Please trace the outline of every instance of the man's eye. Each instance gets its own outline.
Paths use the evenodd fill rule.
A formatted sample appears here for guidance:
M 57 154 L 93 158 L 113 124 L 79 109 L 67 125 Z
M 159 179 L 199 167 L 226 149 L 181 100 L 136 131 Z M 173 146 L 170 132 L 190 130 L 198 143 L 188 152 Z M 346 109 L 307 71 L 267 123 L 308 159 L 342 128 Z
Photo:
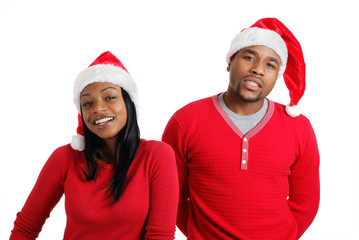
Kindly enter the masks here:
M 268 63 L 267 66 L 271 68 L 276 69 L 276 66 L 272 64 Z
M 255 59 L 253 57 L 249 56 L 244 56 L 244 60 L 245 59 L 253 61 Z

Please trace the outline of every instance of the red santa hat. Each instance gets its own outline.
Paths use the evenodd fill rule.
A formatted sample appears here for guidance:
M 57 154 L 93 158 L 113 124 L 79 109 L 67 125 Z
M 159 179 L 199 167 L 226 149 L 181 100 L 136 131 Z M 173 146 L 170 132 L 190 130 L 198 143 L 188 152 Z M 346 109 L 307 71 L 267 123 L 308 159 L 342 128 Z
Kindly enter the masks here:
M 75 81 L 73 90 L 74 96 L 74 102 L 77 109 L 79 113 L 78 118 L 78 122 L 77 135 L 72 138 L 71 144 L 72 148 L 76 150 L 83 151 L 85 148 L 85 144 L 84 135 L 81 116 L 80 95 L 84 88 L 88 85 L 92 83 L 99 82 L 105 82 L 114 84 L 119 86 L 125 90 L 129 95 L 135 106 L 136 110 L 137 118 L 139 113 L 138 98 L 138 92 L 137 87 L 135 82 L 119 59 L 114 56 L 111 52 L 108 51 L 103 53 L 87 68 L 80 72 Z
M 290 98 L 290 102 L 286 107 L 286 111 L 290 116 L 295 117 L 300 115 L 297 105 L 304 93 L 305 89 L 305 64 L 302 50 L 299 42 L 286 26 L 276 18 L 264 18 L 259 20 L 250 27 L 243 30 L 235 36 L 231 43 L 230 48 L 226 56 L 227 63 L 229 63 L 234 55 L 241 49 L 251 46 L 258 45 L 269 47 L 277 53 L 281 60 L 281 65 L 278 74 L 279 79 L 282 75 L 289 92 Z

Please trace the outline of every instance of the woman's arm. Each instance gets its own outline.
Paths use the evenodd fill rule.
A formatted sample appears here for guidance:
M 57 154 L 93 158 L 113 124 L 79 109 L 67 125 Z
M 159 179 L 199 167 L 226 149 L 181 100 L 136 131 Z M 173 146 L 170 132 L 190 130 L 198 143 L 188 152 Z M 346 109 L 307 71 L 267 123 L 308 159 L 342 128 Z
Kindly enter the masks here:
M 63 193 L 63 168 L 62 163 L 64 154 L 60 153 L 63 149 L 59 148 L 52 154 L 45 164 L 40 173 L 36 183 L 21 211 L 17 215 L 11 235 L 9 240 L 33 239 L 37 238 L 41 230 L 43 225 L 53 209 L 60 199 Z
M 178 201 L 178 179 L 174 153 L 171 147 L 164 143 L 158 143 L 152 153 L 156 159 L 151 169 L 150 192 L 150 200 L 148 221 L 147 222 L 145 239 L 167 240 L 174 239 Z

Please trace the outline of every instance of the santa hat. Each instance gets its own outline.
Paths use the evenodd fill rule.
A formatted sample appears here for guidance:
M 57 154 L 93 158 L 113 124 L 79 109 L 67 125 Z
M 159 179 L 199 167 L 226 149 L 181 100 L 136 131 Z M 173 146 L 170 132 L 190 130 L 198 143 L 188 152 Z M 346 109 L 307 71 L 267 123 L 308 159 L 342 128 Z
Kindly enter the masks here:
M 126 91 L 129 95 L 135 106 L 136 110 L 137 118 L 139 113 L 138 98 L 138 92 L 137 87 L 135 82 L 119 59 L 114 56 L 111 52 L 108 51 L 103 53 L 87 68 L 80 72 L 75 81 L 73 90 L 74 96 L 74 102 L 77 109 L 79 113 L 78 118 L 78 122 L 77 135 L 72 138 L 71 144 L 72 148 L 76 150 L 83 151 L 85 148 L 85 144 L 84 135 L 81 116 L 80 95 L 84 88 L 88 85 L 92 83 L 99 82 L 105 82 L 114 84 L 119 86 Z
M 241 49 L 251 46 L 258 45 L 269 47 L 277 53 L 281 60 L 281 65 L 278 74 L 279 79 L 282 75 L 289 92 L 290 98 L 290 102 L 286 107 L 286 111 L 290 116 L 295 117 L 300 115 L 297 105 L 304 93 L 305 89 L 305 63 L 300 43 L 286 26 L 276 18 L 264 18 L 259 20 L 249 28 L 243 30 L 235 36 L 231 43 L 230 48 L 226 56 L 227 63 L 229 63 L 234 55 Z

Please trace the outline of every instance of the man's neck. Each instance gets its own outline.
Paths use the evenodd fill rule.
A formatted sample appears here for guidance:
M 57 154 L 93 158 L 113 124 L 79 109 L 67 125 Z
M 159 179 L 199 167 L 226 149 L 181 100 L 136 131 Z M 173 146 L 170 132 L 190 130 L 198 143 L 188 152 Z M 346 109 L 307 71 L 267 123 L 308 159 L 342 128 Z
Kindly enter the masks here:
M 244 101 L 241 99 L 234 93 L 228 91 L 224 94 L 223 98 L 226 105 L 231 111 L 239 115 L 249 115 L 253 114 L 257 112 L 262 108 L 264 103 L 264 99 L 261 99 L 255 102 L 250 102 Z

